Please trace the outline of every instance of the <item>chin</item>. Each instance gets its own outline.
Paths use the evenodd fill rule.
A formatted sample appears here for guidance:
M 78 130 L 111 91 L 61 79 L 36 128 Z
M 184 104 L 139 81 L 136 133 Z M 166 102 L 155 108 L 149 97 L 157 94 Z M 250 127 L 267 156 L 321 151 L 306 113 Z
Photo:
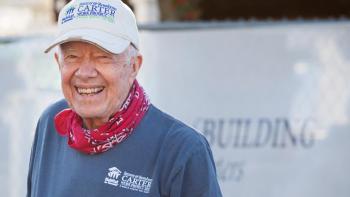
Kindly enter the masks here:
M 85 118 L 98 118 L 103 116 L 103 114 L 100 110 L 92 109 L 94 110 L 89 110 L 85 108 L 84 109 L 78 108 L 73 108 L 74 110 L 80 117 Z

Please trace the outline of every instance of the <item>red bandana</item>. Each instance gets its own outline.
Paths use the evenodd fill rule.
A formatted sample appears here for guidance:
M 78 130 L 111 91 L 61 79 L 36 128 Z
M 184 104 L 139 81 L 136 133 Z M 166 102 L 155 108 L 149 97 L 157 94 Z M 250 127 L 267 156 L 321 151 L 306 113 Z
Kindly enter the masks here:
M 95 154 L 104 152 L 110 149 L 124 140 L 129 136 L 142 119 L 149 107 L 150 103 L 144 91 L 135 79 L 135 81 L 126 100 L 119 111 L 106 123 L 99 128 L 91 130 L 83 128 L 83 122 L 80 116 L 71 109 L 66 109 L 60 112 L 56 115 L 54 120 L 56 129 L 58 133 L 64 136 L 68 136 L 68 145 L 77 150 L 89 154 Z

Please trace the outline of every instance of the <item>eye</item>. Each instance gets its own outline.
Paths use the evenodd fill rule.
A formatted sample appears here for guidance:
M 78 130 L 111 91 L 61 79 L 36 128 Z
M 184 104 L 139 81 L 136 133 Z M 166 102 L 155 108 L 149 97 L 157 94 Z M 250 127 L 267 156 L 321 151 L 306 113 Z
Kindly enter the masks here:
M 95 56 L 96 59 L 99 63 L 104 64 L 109 64 L 113 62 L 113 57 L 108 55 L 102 54 Z
M 68 54 L 64 56 L 64 59 L 67 60 L 74 60 L 78 58 L 78 56 L 73 54 Z
M 110 59 L 110 56 L 104 55 L 100 55 L 96 57 L 99 59 Z
M 74 63 L 78 62 L 80 58 L 79 57 L 77 54 L 66 54 L 63 56 L 64 60 L 63 61 L 67 63 Z

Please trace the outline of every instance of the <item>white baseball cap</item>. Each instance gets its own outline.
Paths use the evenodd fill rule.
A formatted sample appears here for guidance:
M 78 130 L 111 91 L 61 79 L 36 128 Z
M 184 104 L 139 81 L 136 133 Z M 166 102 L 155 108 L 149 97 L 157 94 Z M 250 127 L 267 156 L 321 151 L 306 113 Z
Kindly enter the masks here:
M 122 52 L 131 44 L 136 48 L 139 49 L 139 41 L 137 23 L 134 15 L 130 8 L 120 0 L 73 0 L 62 8 L 59 14 L 58 21 L 58 32 L 54 41 L 45 51 L 46 53 L 56 46 L 71 41 L 81 41 L 93 44 L 114 54 L 118 54 Z

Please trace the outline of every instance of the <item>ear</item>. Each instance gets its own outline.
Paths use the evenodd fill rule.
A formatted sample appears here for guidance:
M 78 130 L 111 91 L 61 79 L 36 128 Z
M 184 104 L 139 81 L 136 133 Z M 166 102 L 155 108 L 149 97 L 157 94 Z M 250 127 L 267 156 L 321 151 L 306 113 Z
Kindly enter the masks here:
M 142 65 L 143 60 L 143 56 L 140 54 L 138 54 L 136 58 L 135 57 L 133 63 L 132 61 L 131 69 L 132 69 L 130 77 L 131 81 L 133 82 L 137 75 Z
M 59 60 L 59 56 L 58 52 L 55 52 L 54 55 L 55 60 L 60 70 L 61 70 L 60 61 Z

